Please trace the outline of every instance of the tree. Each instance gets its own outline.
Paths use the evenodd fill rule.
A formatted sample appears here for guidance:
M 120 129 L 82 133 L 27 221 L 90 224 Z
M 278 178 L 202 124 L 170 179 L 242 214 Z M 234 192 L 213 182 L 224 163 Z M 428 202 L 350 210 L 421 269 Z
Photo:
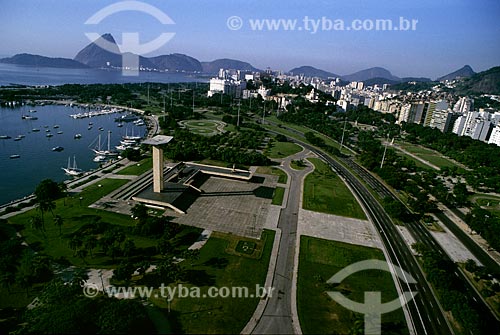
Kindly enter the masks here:
M 30 223 L 31 227 L 36 230 L 40 230 L 44 235 L 45 229 L 42 219 L 41 218 L 39 215 L 34 215 L 29 218 Z
M 91 257 L 92 259 L 93 257 L 93 249 L 95 249 L 97 247 L 98 243 L 97 239 L 92 235 L 89 235 L 84 238 L 83 243 L 84 248 L 88 251 Z
M 84 248 L 79 248 L 76 252 L 76 256 L 82 259 L 82 260 L 86 265 L 86 262 L 85 257 L 86 257 L 88 253 L 86 249 Z
M 41 213 L 42 226 L 44 223 L 44 212 L 50 211 L 53 215 L 53 211 L 56 207 L 55 200 L 61 196 L 61 190 L 59 184 L 54 181 L 50 179 L 45 179 L 37 186 L 34 193 L 35 195 L 36 202 Z
M 169 240 L 164 238 L 161 238 L 158 243 L 157 248 L 158 251 L 161 255 L 166 256 L 170 254 L 174 249 Z
M 189 249 L 184 251 L 183 256 L 185 259 L 189 261 L 191 266 L 193 266 L 193 263 L 199 259 L 200 255 L 200 250 L 198 249 Z
M 74 235 L 69 242 L 69 246 L 73 251 L 74 252 L 73 255 L 76 255 L 78 249 L 82 246 L 83 242 L 81 237 L 78 235 Z
M 122 261 L 118 266 L 113 272 L 113 279 L 120 281 L 123 281 L 128 284 L 129 283 L 132 276 L 136 269 L 136 266 L 132 263 L 128 261 Z
M 468 203 L 468 193 L 467 188 L 465 183 L 458 183 L 454 186 L 453 190 L 453 194 L 455 199 L 455 203 L 459 206 L 467 205 Z
M 55 215 L 54 220 L 54 224 L 59 227 L 59 234 L 61 237 L 62 233 L 62 228 L 64 221 L 64 219 L 59 215 Z
M 134 241 L 130 239 L 126 239 L 123 245 L 122 252 L 125 257 L 129 257 L 132 256 L 135 251 L 136 247 Z

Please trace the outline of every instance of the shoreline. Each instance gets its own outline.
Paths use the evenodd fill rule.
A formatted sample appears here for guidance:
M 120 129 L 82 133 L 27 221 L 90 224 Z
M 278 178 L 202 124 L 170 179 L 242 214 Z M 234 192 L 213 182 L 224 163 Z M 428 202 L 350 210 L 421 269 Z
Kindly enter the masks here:
M 145 119 L 147 133 L 144 139 L 150 138 L 159 133 L 160 129 L 158 119 L 153 115 L 146 115 L 146 111 L 138 109 L 124 106 L 103 104 L 88 104 L 78 103 L 72 100 L 60 100 L 41 99 L 32 101 L 36 105 L 46 104 L 48 103 L 57 105 L 76 106 L 82 108 L 86 108 L 90 106 L 94 108 L 105 108 L 105 107 L 122 109 L 127 112 L 138 113 Z M 21 198 L 15 199 L 7 203 L 0 204 L 0 216 L 12 213 L 17 213 L 30 206 L 29 202 L 35 198 L 34 194 L 32 193 Z M 86 172 L 80 177 L 64 180 L 63 183 L 69 188 L 70 184 L 75 184 L 80 182 L 87 178 L 113 166 L 119 163 L 123 163 L 125 158 L 110 161 L 98 168 Z M 19 208 L 15 210 L 6 212 L 7 208 L 21 205 L 22 204 L 26 204 L 26 206 Z

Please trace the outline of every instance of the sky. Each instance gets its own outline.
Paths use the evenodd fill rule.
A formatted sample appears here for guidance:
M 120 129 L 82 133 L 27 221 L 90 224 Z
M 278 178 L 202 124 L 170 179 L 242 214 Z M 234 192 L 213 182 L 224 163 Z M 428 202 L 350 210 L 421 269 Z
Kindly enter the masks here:
M 417 76 L 435 78 L 453 71 L 467 64 L 477 72 L 500 65 L 500 0 L 314 0 L 310 1 L 284 0 L 143 0 L 169 17 L 175 24 L 163 24 L 150 14 L 136 11 L 120 11 L 106 17 L 93 26 L 84 23 L 104 7 L 124 1 L 108 0 L 0 0 L 0 55 L 5 56 L 24 52 L 53 57 L 73 58 L 77 52 L 90 42 L 85 33 L 111 33 L 120 45 L 122 33 L 138 33 L 141 43 L 152 41 L 165 32 L 176 33 L 171 40 L 144 56 L 177 53 L 184 53 L 205 62 L 220 58 L 231 58 L 249 62 L 256 67 L 287 71 L 298 66 L 309 65 L 342 75 L 377 66 L 384 67 L 398 77 Z M 378 19 L 391 19 L 394 25 L 399 25 L 400 17 L 410 20 L 418 20 L 415 31 L 328 30 L 328 22 L 344 21 L 344 27 L 350 27 L 352 20 L 370 20 L 366 26 Z M 252 29 L 250 21 L 259 19 L 284 20 L 297 20 L 295 29 L 259 30 Z M 314 33 L 312 22 L 319 22 L 318 28 Z M 306 30 L 303 19 L 307 17 L 309 23 Z

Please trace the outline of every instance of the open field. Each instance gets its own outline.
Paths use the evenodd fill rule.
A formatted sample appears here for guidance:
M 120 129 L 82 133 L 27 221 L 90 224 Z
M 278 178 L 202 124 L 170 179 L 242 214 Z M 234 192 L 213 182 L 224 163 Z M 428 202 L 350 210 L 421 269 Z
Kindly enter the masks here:
M 256 285 L 264 286 L 270 256 L 274 239 L 274 232 L 265 229 L 260 240 L 251 240 L 230 234 L 213 233 L 201 250 L 199 260 L 195 261 L 193 265 L 184 265 L 188 273 L 185 285 L 189 287 L 194 286 L 200 287 L 201 294 L 207 294 L 208 288 L 212 286 L 219 287 L 247 287 L 250 294 L 255 293 Z M 160 307 L 164 315 L 169 319 L 174 333 L 194 333 L 198 334 L 225 333 L 237 334 L 241 331 L 252 315 L 259 301 L 259 297 L 237 298 L 230 297 L 224 298 L 188 298 L 174 298 L 168 312 L 168 305 L 165 299 L 155 298 L 151 299 L 156 306 Z M 256 258 L 249 253 L 252 248 L 255 252 L 260 249 L 260 257 Z
M 294 143 L 288 142 L 274 142 L 271 144 L 271 148 L 266 150 L 265 153 L 268 157 L 273 158 L 284 158 L 302 151 L 302 147 Z
M 443 157 L 443 155 L 433 150 L 419 146 L 414 145 L 406 142 L 397 141 L 397 144 L 405 150 L 440 168 L 447 167 L 456 167 L 461 170 L 463 169 L 451 160 L 447 158 Z
M 326 163 L 316 158 L 309 158 L 308 160 L 315 165 L 315 170 L 305 178 L 304 187 L 303 208 L 309 210 L 361 219 L 367 219 L 361 207 L 353 195 L 341 179 L 330 169 Z
M 382 251 L 377 249 L 343 243 L 304 236 L 301 235 L 297 291 L 297 302 L 300 325 L 304 334 L 323 334 L 332 333 L 332 329 L 338 334 L 358 334 L 353 328 L 360 330 L 359 334 L 363 333 L 363 315 L 350 311 L 331 299 L 326 292 L 331 291 L 340 291 L 351 300 L 363 303 L 365 292 L 372 291 L 381 292 L 383 302 L 391 301 L 398 296 L 390 273 L 379 270 L 364 271 L 352 274 L 336 286 L 327 284 L 326 281 L 339 271 L 344 268 L 359 261 L 373 259 L 385 260 Z M 382 315 L 382 334 L 392 332 L 396 334 L 408 334 L 403 311 L 399 309 L 393 312 Z
M 121 170 L 117 172 L 117 174 L 124 175 L 140 175 L 152 169 L 152 158 L 146 158 L 134 164 L 124 168 Z
M 214 120 L 184 120 L 179 123 L 184 126 L 194 133 L 202 135 L 211 136 L 215 135 L 220 133 L 220 129 L 222 129 L 225 125 L 223 122 Z

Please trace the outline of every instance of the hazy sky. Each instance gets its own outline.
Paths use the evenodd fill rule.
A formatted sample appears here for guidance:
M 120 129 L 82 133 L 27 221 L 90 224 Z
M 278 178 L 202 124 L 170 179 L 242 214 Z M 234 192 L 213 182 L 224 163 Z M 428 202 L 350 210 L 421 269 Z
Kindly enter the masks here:
M 375 66 L 385 67 L 397 76 L 424 76 L 435 78 L 469 64 L 477 72 L 500 64 L 500 0 L 406 0 L 333 0 L 327 1 L 267 0 L 181 0 L 145 1 L 168 15 L 176 24 L 164 25 L 145 13 L 125 11 L 106 17 L 99 25 L 85 25 L 85 21 L 101 9 L 119 1 L 97 0 L 0 0 L 0 55 L 11 55 L 23 52 L 71 58 L 89 42 L 84 32 L 111 33 L 119 43 L 123 32 L 139 32 L 142 43 L 154 40 L 161 32 L 175 32 L 174 39 L 149 55 L 184 53 L 203 61 L 225 58 L 233 58 L 247 61 L 256 67 L 286 70 L 303 65 L 310 65 L 342 75 Z M 415 31 L 321 31 L 321 27 L 315 34 L 305 29 L 290 31 L 253 31 L 250 26 L 249 19 L 297 19 L 297 27 L 303 25 L 304 16 L 314 19 L 344 20 L 347 26 L 355 19 L 390 19 L 399 24 L 399 17 L 418 20 Z M 226 25 L 230 16 L 240 16 L 244 26 L 239 30 L 230 30 Z

